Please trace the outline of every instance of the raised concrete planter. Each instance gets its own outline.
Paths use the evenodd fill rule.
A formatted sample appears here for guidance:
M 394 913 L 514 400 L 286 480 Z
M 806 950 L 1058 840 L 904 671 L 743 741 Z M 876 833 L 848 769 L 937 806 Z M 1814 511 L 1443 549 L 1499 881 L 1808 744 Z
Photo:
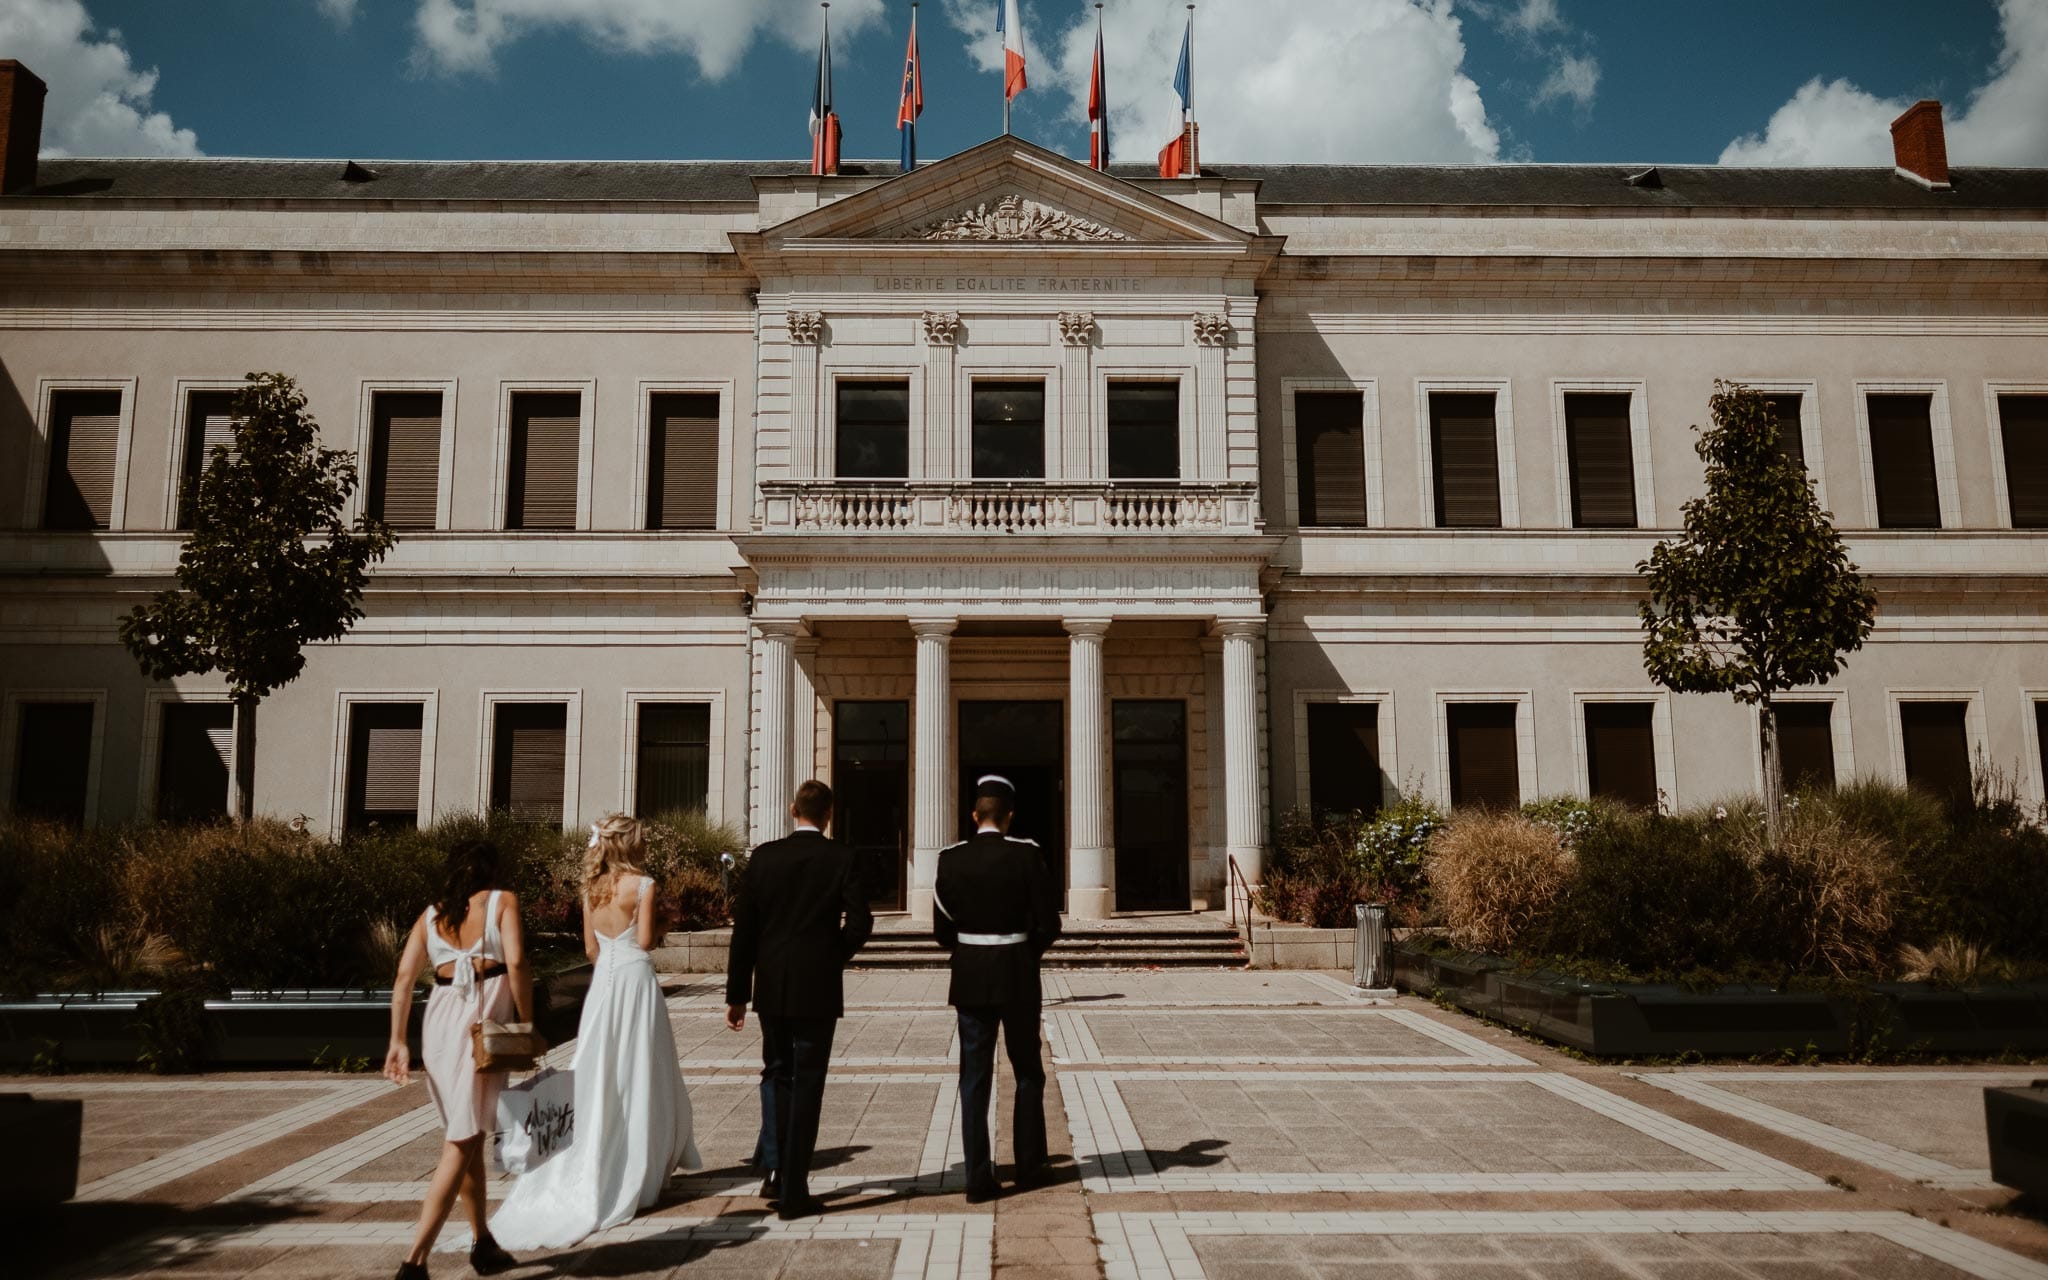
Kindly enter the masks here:
M 1992 1180 L 2033 1197 L 2048 1197 L 2048 1080 L 2041 1080 L 2026 1088 L 1988 1088 L 1984 1090 Z
M 697 974 L 724 973 L 727 969 L 732 929 L 726 928 L 669 933 L 651 953 L 656 970 L 663 973 L 690 973 Z
M 1251 968 L 1286 970 L 1350 970 L 1353 966 L 1356 928 L 1317 928 L 1286 923 L 1256 921 L 1245 927 Z

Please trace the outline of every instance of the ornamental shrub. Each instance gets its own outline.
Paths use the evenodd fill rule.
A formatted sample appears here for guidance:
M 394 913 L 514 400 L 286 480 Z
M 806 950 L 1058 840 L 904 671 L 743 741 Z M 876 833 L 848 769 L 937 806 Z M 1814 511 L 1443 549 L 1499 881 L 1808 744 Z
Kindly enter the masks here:
M 1750 920 L 1754 958 L 1800 972 L 1829 972 L 1839 977 L 1882 973 L 1892 965 L 1895 909 L 1904 884 L 1898 857 L 1884 841 L 1851 827 L 1815 804 L 1790 810 L 1775 844 L 1748 833 L 1758 909 Z
M 1431 844 L 1446 825 L 1446 814 L 1419 796 L 1405 795 L 1357 828 L 1350 861 L 1360 880 L 1371 892 L 1359 901 L 1384 901 L 1397 906 L 1420 908 L 1428 887 L 1425 867 Z
M 1574 860 L 1556 829 L 1513 812 L 1480 809 L 1458 813 L 1434 841 L 1427 865 L 1428 882 L 1452 941 L 1469 949 L 1505 952 L 1515 949 L 1528 927 L 1542 916 L 1572 879 Z

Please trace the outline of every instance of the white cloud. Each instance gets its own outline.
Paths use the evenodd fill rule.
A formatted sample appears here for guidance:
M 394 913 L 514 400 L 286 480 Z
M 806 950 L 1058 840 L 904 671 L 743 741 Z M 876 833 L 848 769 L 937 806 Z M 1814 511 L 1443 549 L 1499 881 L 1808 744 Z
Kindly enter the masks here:
M 1203 157 L 1208 161 L 1327 162 L 1466 162 L 1495 160 L 1501 147 L 1477 84 L 1465 72 L 1461 25 L 1449 0 L 1288 0 L 1285 21 L 1277 20 L 1271 0 L 1207 0 L 1195 18 L 1194 97 Z M 1182 5 L 1158 0 L 1107 0 L 1103 14 L 1114 155 L 1121 161 L 1147 161 L 1178 132 L 1180 112 L 1172 81 L 1187 14 Z M 1064 28 L 1044 27 L 1053 61 L 1033 57 L 1034 91 L 1064 95 L 1068 118 L 1084 122 L 1096 26 L 1091 9 Z M 948 0 L 949 12 L 986 26 L 991 33 L 973 43 L 978 62 L 993 67 L 992 5 L 980 0 Z
M 1504 24 L 1527 37 L 1533 38 L 1549 30 L 1562 30 L 1566 26 L 1560 13 L 1557 0 L 1522 0 L 1515 8 L 1504 15 Z
M 1537 92 L 1534 101 L 1539 106 L 1553 101 L 1568 100 L 1580 108 L 1589 108 L 1595 97 L 1600 76 L 1600 69 L 1597 59 L 1590 55 L 1574 55 L 1560 50 L 1557 63 Z
M 336 25 L 343 28 L 349 27 L 355 18 L 358 7 L 358 0 L 314 0 L 321 13 Z
M 0 0 L 0 52 L 23 63 L 47 84 L 41 152 L 45 156 L 186 156 L 200 154 L 194 131 L 176 127 L 167 113 L 149 110 L 158 72 L 135 69 L 116 29 L 98 33 L 81 0 Z
M 2048 165 L 2048 0 L 1999 0 L 2003 46 L 1987 81 L 1970 93 L 1960 111 L 1945 103 L 1947 150 L 1952 165 Z M 1813 78 L 1772 114 L 1763 131 L 1738 137 L 1723 150 L 1718 162 L 1730 165 L 1890 165 L 1894 156 L 1888 125 L 1914 101 L 1910 98 L 1879 98 L 1845 79 Z
M 555 29 L 574 33 L 604 49 L 634 53 L 681 53 L 693 60 L 704 77 L 717 81 L 733 71 L 754 41 L 765 33 L 799 48 L 816 47 L 821 13 L 815 0 L 419 0 L 414 22 L 418 41 L 414 63 L 421 68 L 453 73 L 491 73 L 498 49 L 528 35 Z M 837 0 L 831 12 L 834 33 L 852 34 L 883 16 L 885 0 Z

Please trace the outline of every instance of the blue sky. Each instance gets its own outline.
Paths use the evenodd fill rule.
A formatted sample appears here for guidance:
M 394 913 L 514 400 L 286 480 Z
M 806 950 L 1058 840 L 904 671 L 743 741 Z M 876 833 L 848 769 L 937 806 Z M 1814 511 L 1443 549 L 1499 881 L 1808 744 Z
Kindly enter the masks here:
M 1206 0 L 1197 16 L 1197 104 L 1208 159 L 1461 160 L 1888 163 L 1887 112 L 1924 95 L 1948 104 L 1953 162 L 2048 164 L 2048 0 L 1714 0 Z M 459 158 L 803 158 L 817 7 L 805 0 L 0 0 L 0 57 L 21 57 L 53 83 L 46 149 L 86 154 L 124 150 L 225 155 Z M 919 150 L 927 160 L 972 146 L 999 130 L 1000 101 L 991 34 L 994 0 L 926 0 L 919 12 L 927 97 Z M 834 6 L 835 83 L 850 156 L 893 156 L 896 89 L 909 10 L 908 0 L 842 0 Z M 1147 159 L 1172 129 L 1171 66 L 1185 12 L 1180 0 L 1110 0 L 1112 95 L 1120 160 Z M 1069 154 L 1086 155 L 1086 129 L 1077 112 L 1093 18 L 1086 0 L 1025 0 L 1034 87 L 1018 101 L 1015 132 Z

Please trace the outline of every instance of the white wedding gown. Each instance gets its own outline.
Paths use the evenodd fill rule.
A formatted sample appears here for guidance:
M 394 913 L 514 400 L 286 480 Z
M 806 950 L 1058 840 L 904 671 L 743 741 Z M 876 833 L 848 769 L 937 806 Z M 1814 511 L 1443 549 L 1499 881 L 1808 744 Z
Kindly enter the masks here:
M 596 1231 L 622 1224 L 657 1201 L 673 1169 L 696 1170 L 703 1166 L 692 1136 L 692 1114 L 663 997 L 650 955 L 638 945 L 631 927 L 617 937 L 598 936 L 600 951 L 581 1016 L 573 1068 L 575 1105 L 573 1139 L 568 1149 L 517 1182 L 489 1223 L 498 1244 L 511 1251 L 569 1247 Z M 641 893 L 652 892 L 652 883 L 642 878 Z

